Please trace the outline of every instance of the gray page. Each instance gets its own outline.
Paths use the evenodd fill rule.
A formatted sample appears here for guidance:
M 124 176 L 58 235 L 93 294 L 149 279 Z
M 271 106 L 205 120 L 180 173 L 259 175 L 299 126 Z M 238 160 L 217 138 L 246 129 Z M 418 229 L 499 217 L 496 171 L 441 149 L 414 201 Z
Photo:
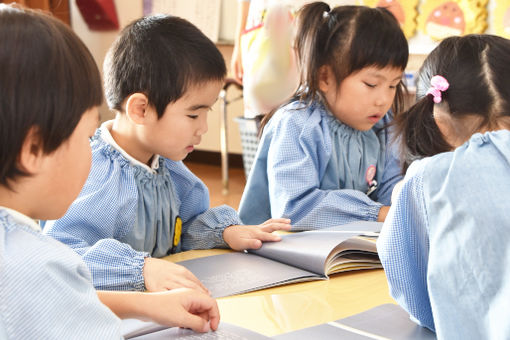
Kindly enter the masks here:
M 253 253 L 267 258 L 278 259 L 278 261 L 310 271 L 321 275 L 325 275 L 325 266 L 326 260 L 332 251 L 341 243 L 360 234 L 360 232 L 350 232 L 328 231 L 325 230 L 321 231 L 308 231 L 291 234 L 282 235 L 282 240 L 278 242 L 266 242 L 259 250 L 249 250 Z
M 226 340 L 266 340 L 270 338 L 258 333 L 227 323 L 220 323 L 217 331 L 205 333 L 196 333 L 188 329 L 176 328 L 169 328 L 153 333 L 134 338 L 132 339 L 141 340 L 161 340 L 165 339 L 200 340 L 215 340 L 219 339 Z
M 213 297 L 218 298 L 285 284 L 293 282 L 311 280 L 322 279 L 319 275 L 297 268 L 252 254 L 237 252 L 199 258 L 191 260 L 177 262 L 191 271 L 211 292 Z
M 411 320 L 408 313 L 403 309 L 397 305 L 393 304 L 386 304 L 376 307 L 365 312 L 346 318 L 338 320 L 337 322 L 351 327 L 392 339 L 399 340 L 429 340 L 436 339 L 435 333 L 425 328 L 419 326 Z
M 278 340 L 301 340 L 322 339 L 320 340 L 335 339 L 361 340 L 374 339 L 372 338 L 351 332 L 347 330 L 343 329 L 327 324 L 323 324 L 316 326 L 307 328 L 279 335 L 273 337 L 273 339 Z
M 436 339 L 435 334 L 427 329 L 419 326 L 409 319 L 409 315 L 401 308 L 397 305 L 391 304 L 385 304 L 347 318 L 342 319 L 332 322 L 276 336 L 272 339 L 281 340 L 298 340 L 321 339 L 341 339 L 350 340 L 384 338 L 395 340 L 432 340 Z

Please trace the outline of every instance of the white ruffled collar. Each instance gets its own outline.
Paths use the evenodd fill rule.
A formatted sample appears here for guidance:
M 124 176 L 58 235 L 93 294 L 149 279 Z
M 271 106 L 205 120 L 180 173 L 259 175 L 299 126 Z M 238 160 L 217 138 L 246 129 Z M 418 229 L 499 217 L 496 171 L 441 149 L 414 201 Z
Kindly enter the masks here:
M 124 150 L 119 146 L 113 138 L 110 131 L 111 131 L 113 124 L 113 120 L 109 120 L 101 124 L 100 128 L 101 138 L 115 149 L 132 164 L 139 166 L 153 173 L 155 173 L 159 167 L 159 155 L 154 155 L 150 167 L 146 164 L 139 161 L 130 155 Z

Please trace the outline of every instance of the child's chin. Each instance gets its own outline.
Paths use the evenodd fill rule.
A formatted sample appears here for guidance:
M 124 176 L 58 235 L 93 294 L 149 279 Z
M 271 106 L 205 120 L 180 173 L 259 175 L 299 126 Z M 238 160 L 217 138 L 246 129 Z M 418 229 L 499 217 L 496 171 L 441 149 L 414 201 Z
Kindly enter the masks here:
M 185 153 L 178 155 L 170 155 L 165 157 L 173 161 L 180 162 L 178 161 L 182 161 L 190 154 L 186 152 L 187 153 Z
M 350 126 L 354 129 L 360 131 L 367 131 L 371 130 L 376 123 L 369 123 L 367 124 L 360 124 L 356 126 Z

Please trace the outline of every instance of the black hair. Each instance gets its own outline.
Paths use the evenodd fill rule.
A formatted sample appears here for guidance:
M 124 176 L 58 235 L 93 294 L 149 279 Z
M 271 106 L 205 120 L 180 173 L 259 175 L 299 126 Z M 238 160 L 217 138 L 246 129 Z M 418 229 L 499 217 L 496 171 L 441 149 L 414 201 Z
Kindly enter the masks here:
M 497 126 L 503 119 L 508 120 L 510 116 L 510 87 L 508 83 L 510 76 L 510 41 L 501 37 L 490 35 L 469 35 L 462 37 L 451 37 L 445 39 L 428 55 L 418 73 L 417 82 L 417 102 L 407 111 L 396 118 L 397 134 L 401 140 L 402 146 L 402 158 L 404 162 L 404 169 L 415 159 L 430 156 L 453 149 L 446 140 L 439 129 L 433 117 L 434 105 L 440 105 L 453 119 L 460 119 L 469 116 L 478 118 L 478 125 L 473 127 L 474 131 L 462 131 L 469 135 L 482 128 L 492 129 Z M 438 104 L 433 103 L 433 96 L 426 94 L 431 85 L 431 77 L 439 75 L 445 78 L 449 84 L 449 88 L 442 93 L 442 101 Z
M 88 49 L 72 30 L 62 22 L 42 12 L 24 9 L 19 6 L 0 4 L 0 148 L 0 184 L 10 188 L 8 181 L 27 174 L 18 167 L 18 157 L 25 139 L 30 129 L 35 127 L 41 142 L 42 151 L 47 154 L 51 153 L 70 137 L 84 113 L 89 109 L 101 104 L 103 97 L 99 70 Z
M 208 38 L 196 27 L 186 20 L 178 17 L 166 15 L 155 15 L 136 20 L 123 29 L 121 33 L 108 52 L 104 63 L 105 91 L 106 100 L 110 108 L 123 113 L 123 101 L 133 93 L 144 93 L 148 98 L 149 104 L 155 108 L 159 118 L 163 115 L 166 106 L 182 97 L 189 87 L 205 82 L 217 80 L 222 81 L 226 74 L 226 67 L 223 57 L 213 42 Z
M 408 44 L 398 22 L 392 14 L 386 8 L 373 8 L 362 6 L 339 6 L 332 9 L 326 2 L 315 2 L 303 6 L 299 11 L 297 17 L 297 31 L 295 45 L 297 51 L 300 69 L 300 85 L 294 97 L 308 104 L 313 101 L 321 98 L 319 86 L 319 69 L 325 65 L 330 65 L 338 85 L 349 75 L 366 67 L 374 66 L 382 68 L 393 67 L 404 70 L 408 61 Z M 396 116 L 403 109 L 405 85 L 399 82 L 392 108 Z M 263 123 L 267 122 L 270 118 L 271 113 L 265 118 Z

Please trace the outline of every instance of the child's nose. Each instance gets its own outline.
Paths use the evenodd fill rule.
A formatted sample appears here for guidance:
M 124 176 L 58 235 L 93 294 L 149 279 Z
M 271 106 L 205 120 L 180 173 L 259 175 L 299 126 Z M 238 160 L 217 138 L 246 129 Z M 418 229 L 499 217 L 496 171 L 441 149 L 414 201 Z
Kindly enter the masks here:
M 375 102 L 376 106 L 387 106 L 387 105 L 392 103 L 395 95 L 396 94 L 392 91 L 386 91 L 388 92 L 380 93 Z
M 199 123 L 200 123 L 198 128 L 196 132 L 196 134 L 200 136 L 206 133 L 208 130 L 207 115 L 201 115 L 199 119 L 200 120 Z

